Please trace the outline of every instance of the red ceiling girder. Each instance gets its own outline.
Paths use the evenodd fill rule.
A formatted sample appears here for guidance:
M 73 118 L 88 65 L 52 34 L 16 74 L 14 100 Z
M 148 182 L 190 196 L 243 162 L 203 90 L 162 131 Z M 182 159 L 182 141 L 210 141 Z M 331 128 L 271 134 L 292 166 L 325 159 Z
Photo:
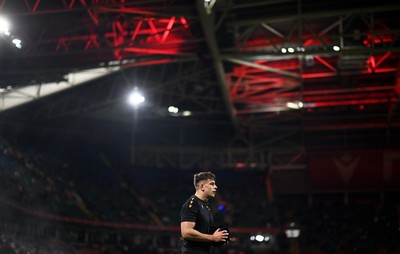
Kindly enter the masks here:
M 315 56 L 314 56 L 316 60 L 323 64 L 325 66 L 332 71 L 336 73 L 337 71 L 337 69 L 330 64 L 328 62 L 317 55 Z
M 138 8 L 129 7 L 125 7 L 121 6 L 120 8 L 112 8 L 102 7 L 98 8 L 98 12 L 101 13 L 118 13 L 135 14 L 146 15 L 157 16 L 157 13 L 152 11 L 148 11 Z
M 323 124 L 319 123 L 311 124 L 307 124 L 302 128 L 306 131 L 322 131 L 331 130 L 335 131 L 340 130 L 351 130 L 364 129 L 362 130 L 369 129 L 383 129 L 387 127 L 387 123 L 385 122 L 377 122 L 375 123 L 366 122 L 362 123 L 333 123 Z M 393 127 L 399 128 L 400 127 L 400 123 L 393 123 Z
M 377 54 L 367 52 L 363 54 L 356 54 L 343 57 L 341 52 L 333 53 L 333 46 L 356 48 L 371 48 L 371 52 L 376 47 L 386 47 L 394 42 L 397 31 L 391 31 L 389 27 L 378 23 L 374 25 L 375 17 L 369 14 L 360 18 L 364 20 L 358 39 L 355 33 L 346 27 L 354 21 L 351 15 L 339 16 L 336 21 L 318 26 L 307 20 L 297 23 L 304 25 L 303 29 L 293 27 L 283 32 L 284 27 L 271 25 L 264 23 L 256 28 L 252 35 L 246 34 L 247 40 L 241 41 L 239 36 L 237 43 L 241 52 L 247 52 L 265 51 L 266 60 L 250 60 L 250 55 L 247 60 L 249 64 L 237 62 L 230 73 L 226 74 L 230 90 L 231 100 L 243 109 L 243 103 L 247 104 L 250 113 L 253 104 L 264 104 L 271 108 L 275 107 L 278 109 L 288 101 L 299 99 L 313 107 L 328 107 L 370 104 L 391 104 L 395 102 L 397 97 L 395 84 L 387 79 L 378 87 L 378 78 L 372 75 L 387 73 L 391 76 L 399 70 L 399 56 L 392 53 L 389 49 L 385 52 Z M 301 79 L 291 79 L 292 89 L 287 91 L 288 79 L 278 71 L 267 71 L 270 69 L 285 71 L 299 72 Z M 306 52 L 293 57 L 288 53 L 284 54 L 279 58 L 280 49 L 290 47 L 294 48 L 294 52 Z M 375 77 L 375 85 L 370 84 L 360 85 L 367 80 L 372 83 L 367 77 Z M 349 89 L 342 89 L 341 86 L 350 87 L 356 83 L 358 87 L 348 94 Z M 291 32 L 297 29 L 303 33 L 300 37 Z M 340 84 L 336 82 L 340 80 L 348 80 L 349 84 Z M 306 56 L 312 57 L 312 61 L 307 62 Z M 322 90 L 327 84 L 330 90 Z M 256 57 L 263 58 L 262 52 Z M 314 90 L 318 85 L 321 90 Z M 311 53 L 316 51 L 321 52 L 320 54 Z M 370 23 L 364 21 L 369 18 Z M 338 93 L 333 91 L 343 91 Z
M 341 105 L 352 105 L 356 103 L 383 103 L 386 96 L 391 103 L 396 84 L 382 84 L 382 86 L 392 88 L 378 93 L 377 84 L 361 88 L 353 93 L 344 95 L 315 90 L 317 86 L 323 88 L 326 82 L 332 82 L 339 91 L 340 84 L 335 83 L 341 74 L 351 77 L 369 74 L 389 73 L 398 71 L 396 54 L 389 51 L 378 54 L 365 53 L 366 57 L 361 60 L 357 59 L 360 66 L 351 66 L 347 69 L 340 66 L 340 52 L 336 56 L 332 54 L 310 54 L 314 61 L 306 64 L 304 55 L 292 56 L 288 54 L 284 54 L 279 58 L 280 47 L 294 47 L 300 43 L 305 50 L 318 48 L 329 51 L 334 42 L 340 42 L 338 32 L 345 33 L 339 30 L 342 21 L 350 22 L 349 15 L 345 15 L 329 24 L 323 24 L 317 28 L 305 24 L 302 35 L 292 32 L 299 28 L 292 27 L 284 32 L 282 27 L 276 29 L 271 25 L 247 37 L 236 41 L 238 52 L 252 51 L 256 49 L 261 49 L 266 52 L 265 60 L 248 58 L 241 60 L 249 62 L 250 66 L 235 64 L 231 72 L 226 74 L 231 100 L 235 102 L 245 102 L 249 105 L 268 102 L 273 106 L 280 102 L 275 102 L 277 98 L 291 99 L 302 98 L 306 103 L 311 102 L 317 107 Z M 193 53 L 190 47 L 182 47 L 188 40 L 194 38 L 187 32 L 189 25 L 188 20 L 182 16 L 169 16 L 161 15 L 152 8 L 125 6 L 126 0 L 107 1 L 93 0 L 58 0 L 66 9 L 71 11 L 77 9 L 89 15 L 91 22 L 85 22 L 74 35 L 63 35 L 58 37 L 46 36 L 35 44 L 38 53 L 44 49 L 52 49 L 59 52 L 77 50 L 86 51 L 108 49 L 118 61 L 128 57 L 146 55 L 189 56 Z M 370 28 L 362 30 L 358 42 L 361 46 L 368 47 L 387 45 L 397 39 L 392 33 L 377 25 L 374 33 Z M 31 14 L 43 11 L 57 11 L 51 9 L 40 0 L 24 0 L 25 6 Z M 100 13 L 108 18 L 108 22 L 102 25 L 102 33 L 98 33 L 100 22 L 99 17 Z M 281 75 L 289 72 L 298 75 L 290 77 Z M 4 6 L 6 0 L 0 1 L 0 6 Z M 88 16 L 84 16 L 85 21 L 89 20 Z M 271 58 L 267 53 L 272 51 Z M 335 90 L 330 87 L 328 91 Z M 164 61 L 169 63 L 169 58 Z M 376 96 L 376 101 L 371 97 Z M 374 95 L 370 94 L 372 90 Z
M 162 35 L 161 41 L 162 43 L 165 42 L 168 36 L 171 31 L 172 27 L 174 24 L 175 20 L 175 16 L 172 16 L 168 23 L 168 24 L 165 31 L 164 32 L 163 37 Z
M 396 102 L 397 96 L 394 84 L 379 86 L 361 86 L 352 90 L 348 89 L 311 90 L 307 90 L 308 84 L 304 83 L 304 87 L 302 91 L 299 90 L 300 80 L 296 79 L 289 79 L 286 77 L 277 77 L 280 75 L 260 69 L 247 66 L 238 65 L 233 68 L 231 73 L 227 74 L 228 85 L 230 83 L 230 92 L 231 100 L 235 103 L 246 103 L 249 105 L 262 104 L 274 107 L 284 106 L 286 102 L 302 99 L 303 102 L 309 107 L 328 107 L 352 105 L 379 104 L 392 103 Z M 388 73 L 397 71 L 397 68 L 377 68 L 383 66 L 383 62 L 392 54 L 388 52 L 381 56 L 371 56 L 367 61 L 371 68 L 355 71 L 353 75 L 362 75 L 374 73 Z M 317 70 L 307 70 L 307 72 L 302 74 L 302 79 L 305 81 L 312 79 L 329 78 L 335 78 L 338 74 L 338 70 L 330 63 L 318 56 L 313 57 L 333 72 L 322 71 L 310 73 Z M 275 68 L 282 65 L 282 70 L 294 69 L 300 65 L 298 59 L 271 62 L 265 61 L 257 61 L 258 64 L 266 64 Z M 295 90 L 290 92 L 288 90 Z
M 94 49 L 104 52 L 112 50 L 116 59 L 121 60 L 126 57 L 133 58 L 137 53 L 138 56 L 159 54 L 166 55 L 176 55 L 183 56 L 192 54 L 197 42 L 189 43 L 187 41 L 193 39 L 189 29 L 188 20 L 182 16 L 169 16 L 161 15 L 156 12 L 134 7 L 129 7 L 125 6 L 126 0 L 109 1 L 89 0 L 55 0 L 53 5 L 46 4 L 40 0 L 24 0 L 25 6 L 29 13 L 19 12 L 18 15 L 35 15 L 57 13 L 68 13 L 68 11 L 86 11 L 93 22 L 83 22 L 84 26 L 79 27 L 77 31 L 68 35 L 64 34 L 60 36 L 44 32 L 38 41 L 27 37 L 28 41 L 35 41 L 35 45 L 31 47 L 25 47 L 25 54 L 37 55 L 43 52 L 48 53 L 52 50 L 55 52 L 91 51 Z M 97 28 L 100 24 L 99 13 L 103 15 L 108 15 L 109 22 L 102 24 L 102 28 Z M 6 0 L 0 0 L 0 5 L 1 9 L 6 3 Z M 124 19 L 120 19 L 120 14 L 125 14 Z M 64 10 L 59 8 L 64 5 Z M 104 32 L 98 33 L 99 29 Z M 183 47 L 180 45 L 187 44 Z
M 132 52 L 144 54 L 155 54 L 180 55 L 184 53 L 179 45 L 185 43 L 185 37 L 189 37 L 187 35 L 183 35 L 179 28 L 174 32 L 173 25 L 178 23 L 186 30 L 185 25 L 178 21 L 175 17 L 171 17 L 165 25 L 165 18 L 161 19 L 163 20 L 143 18 L 137 21 L 136 26 L 131 30 L 127 30 L 128 25 L 120 21 L 116 20 L 111 23 L 111 30 L 102 35 L 102 37 L 108 40 L 114 49 L 114 54 L 117 59 L 122 59 L 121 52 Z M 90 50 L 92 45 L 97 49 L 101 47 L 99 35 L 93 32 L 87 31 L 88 35 L 71 36 L 52 39 L 42 40 L 39 45 L 44 46 L 54 44 L 57 51 L 62 49 L 68 52 L 69 48 L 68 45 L 72 44 L 82 48 L 82 50 Z M 139 35 L 146 40 L 138 40 Z M 162 44 L 166 45 L 164 49 L 160 48 Z M 175 33 L 173 37 L 170 37 L 171 33 Z M 131 47 L 136 44 L 139 47 Z
M 368 99 L 372 101 L 377 98 L 376 103 L 381 103 L 382 99 L 385 100 L 386 98 L 386 102 L 390 101 L 391 99 L 396 98 L 396 94 L 392 91 L 393 92 L 377 93 L 373 93 L 375 94 L 369 93 L 355 94 L 351 94 L 329 95 L 307 96 L 303 96 L 303 102 L 307 103 L 309 102 L 313 103 L 314 102 L 335 101 L 342 101 L 342 102 L 358 100 L 364 100 Z
M 394 84 L 384 87 L 389 87 L 390 92 L 375 94 L 369 94 L 375 87 L 364 87 L 354 94 L 336 95 L 324 95 L 323 91 L 317 91 L 314 96 L 309 95 L 307 89 L 308 85 L 307 80 L 313 79 L 317 81 L 322 79 L 326 80 L 338 78 L 339 73 L 337 57 L 323 58 L 317 54 L 312 57 L 322 66 L 317 68 L 316 61 L 306 68 L 303 66 L 300 80 L 292 79 L 293 88 L 299 89 L 301 79 L 303 83 L 302 91 L 282 92 L 279 88 L 285 89 L 288 85 L 288 81 L 286 77 L 280 77 L 279 73 L 275 72 L 269 72 L 265 69 L 252 67 L 241 65 L 237 65 L 233 68 L 232 72 L 227 74 L 228 84 L 230 84 L 230 92 L 231 100 L 235 102 L 246 103 L 250 105 L 255 104 L 269 103 L 269 106 L 278 106 L 282 104 L 282 98 L 288 101 L 298 98 L 303 98 L 303 102 L 313 102 L 313 107 L 340 106 L 344 105 L 392 103 L 395 99 Z M 349 76 L 371 74 L 397 72 L 399 67 L 382 64 L 393 54 L 389 51 L 381 55 L 372 55 L 366 60 L 365 65 L 368 68 L 361 68 L 363 65 L 355 66 L 359 69 L 340 70 L 340 74 Z M 259 47 L 264 50 L 269 48 L 267 44 L 283 47 L 288 42 L 292 41 L 298 43 L 300 40 L 294 36 L 285 38 L 277 36 L 273 38 L 256 38 L 246 41 L 242 50 L 247 51 Z M 281 70 L 300 71 L 303 58 L 291 58 L 293 59 L 269 60 L 259 60 L 253 62 L 258 64 Z M 331 35 L 327 34 L 334 27 L 340 23 L 336 23 L 321 32 L 316 36 L 309 34 L 303 35 L 302 39 L 304 47 L 315 46 L 324 46 L 332 44 Z M 385 43 L 394 41 L 392 37 L 379 35 L 380 40 L 379 43 Z M 371 39 L 371 36 L 365 36 Z
M 88 8 L 87 11 L 92 20 L 96 26 L 99 25 L 99 19 L 97 13 L 98 12 L 94 9 L 90 9 Z M 87 5 L 86 0 L 80 0 L 82 4 L 84 7 L 88 7 L 88 4 Z M 98 0 L 92 0 L 92 5 L 94 4 L 98 4 Z
M 395 102 L 397 98 L 395 92 L 385 92 L 387 93 L 363 94 L 347 94 L 329 95 L 307 96 L 303 96 L 303 102 L 313 107 L 337 106 L 363 104 L 378 104 L 391 102 Z M 271 96 L 270 94 L 263 96 L 262 95 L 254 97 L 239 97 L 235 98 L 235 101 L 245 102 L 253 104 L 276 105 L 280 106 L 282 105 L 286 105 L 286 102 L 294 101 L 300 97 L 300 93 L 291 93 L 289 97 L 287 94 L 281 93 L 283 94 L 275 94 L 275 96 Z

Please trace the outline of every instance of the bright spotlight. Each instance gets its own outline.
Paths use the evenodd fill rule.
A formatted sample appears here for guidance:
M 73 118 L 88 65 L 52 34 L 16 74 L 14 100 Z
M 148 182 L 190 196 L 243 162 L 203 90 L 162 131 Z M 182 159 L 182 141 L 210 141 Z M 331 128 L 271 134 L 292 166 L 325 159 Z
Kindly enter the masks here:
M 145 97 L 137 91 L 134 91 L 129 95 L 128 100 L 129 104 L 134 105 L 132 106 L 136 106 L 144 102 L 145 101 Z
M 17 48 L 21 49 L 22 47 L 21 43 L 23 42 L 19 39 L 16 38 L 12 40 L 12 42 Z
M 192 112 L 190 111 L 186 111 L 188 110 L 182 112 L 182 114 L 183 116 L 188 117 L 186 116 L 191 116 L 192 114 Z
M 285 229 L 285 233 L 287 237 L 288 238 L 298 238 L 300 235 L 300 230 L 298 229 L 287 229 L 286 231 Z
M 338 46 L 333 46 L 333 50 L 336 51 L 340 51 L 340 47 Z
M 264 236 L 260 235 L 256 235 L 255 240 L 259 242 L 265 241 L 264 240 Z
M 288 108 L 294 109 L 298 109 L 303 108 L 304 105 L 303 102 L 299 101 L 294 101 L 296 102 L 287 102 L 286 105 Z
M 282 48 L 281 51 L 283 53 L 287 53 L 287 49 L 286 48 Z
M 0 18 L 0 32 L 6 34 L 6 35 L 9 34 L 9 30 L 10 26 L 8 21 L 5 18 L 1 17 Z
M 175 114 L 179 112 L 179 109 L 177 107 L 173 106 L 169 106 L 168 108 L 168 112 L 173 113 Z
M 251 235 L 250 237 L 250 241 L 254 243 L 255 242 L 259 242 L 255 244 L 266 242 L 267 243 L 271 241 L 272 237 L 269 235 L 264 235 L 258 234 L 256 235 Z

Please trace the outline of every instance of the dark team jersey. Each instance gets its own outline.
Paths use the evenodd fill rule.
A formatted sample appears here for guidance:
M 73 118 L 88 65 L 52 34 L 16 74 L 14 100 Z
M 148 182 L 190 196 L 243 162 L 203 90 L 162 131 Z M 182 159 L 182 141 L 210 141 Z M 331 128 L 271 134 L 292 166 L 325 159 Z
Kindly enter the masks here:
M 211 227 L 213 223 L 213 215 L 208 202 L 204 201 L 193 195 L 183 204 L 181 211 L 181 222 L 187 221 L 190 222 L 195 222 L 194 229 L 202 233 L 209 234 Z M 189 251 L 193 253 L 209 253 L 211 243 L 207 242 L 191 241 L 183 240 L 182 251 Z

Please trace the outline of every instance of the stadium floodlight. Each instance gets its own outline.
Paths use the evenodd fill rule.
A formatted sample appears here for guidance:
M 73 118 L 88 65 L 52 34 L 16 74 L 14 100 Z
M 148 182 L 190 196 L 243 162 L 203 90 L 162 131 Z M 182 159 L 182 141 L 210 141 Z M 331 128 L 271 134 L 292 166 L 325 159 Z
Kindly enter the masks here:
M 12 40 L 12 42 L 17 48 L 21 49 L 22 47 L 21 43 L 23 42 L 19 39 L 16 38 Z
M 169 114 L 170 113 L 177 114 L 179 112 L 179 108 L 178 108 L 174 106 L 169 106 L 168 109 Z
M 187 117 L 192 115 L 192 112 L 187 110 L 182 112 L 182 116 Z
M 290 221 L 289 226 L 285 231 L 285 235 L 286 233 L 287 238 L 298 238 L 300 235 L 300 230 L 298 226 L 295 222 L 291 222 Z
M 256 235 L 255 238 L 256 241 L 260 242 L 264 241 L 264 236 L 260 235 Z
M 145 97 L 138 91 L 137 92 L 137 88 L 135 88 L 133 92 L 129 94 L 128 98 L 128 102 L 130 105 L 137 106 L 145 101 Z
M 250 241 L 253 243 L 259 244 L 262 243 L 270 243 L 272 237 L 270 235 L 266 235 L 256 234 L 255 235 L 251 235 L 250 237 Z
M 300 235 L 300 229 L 287 229 L 286 231 L 285 229 L 285 233 L 287 237 L 288 238 L 298 238 Z
M 12 43 L 19 49 L 23 48 L 22 47 L 22 41 L 14 36 L 10 31 L 10 24 L 8 20 L 3 17 L 0 17 L 0 35 L 4 35 L 7 36 L 7 41 L 11 42 Z
M 11 34 L 9 32 L 10 27 L 9 23 L 5 18 L 1 17 L 0 18 L 0 33 L 2 33 L 6 35 L 7 35 Z
M 304 107 L 304 106 L 303 102 L 299 101 L 296 101 L 292 102 L 287 102 L 286 105 L 288 108 L 295 109 L 299 109 Z

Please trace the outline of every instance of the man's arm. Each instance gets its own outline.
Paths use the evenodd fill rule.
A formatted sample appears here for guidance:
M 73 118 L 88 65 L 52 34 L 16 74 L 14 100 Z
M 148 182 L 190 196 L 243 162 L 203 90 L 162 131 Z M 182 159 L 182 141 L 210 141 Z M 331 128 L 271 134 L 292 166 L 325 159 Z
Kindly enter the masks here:
M 192 241 L 211 242 L 221 242 L 225 241 L 228 237 L 228 232 L 225 230 L 221 231 L 218 229 L 212 234 L 205 234 L 198 231 L 194 229 L 195 223 L 196 222 L 192 222 L 184 221 L 185 222 L 181 222 L 181 232 L 183 239 Z

